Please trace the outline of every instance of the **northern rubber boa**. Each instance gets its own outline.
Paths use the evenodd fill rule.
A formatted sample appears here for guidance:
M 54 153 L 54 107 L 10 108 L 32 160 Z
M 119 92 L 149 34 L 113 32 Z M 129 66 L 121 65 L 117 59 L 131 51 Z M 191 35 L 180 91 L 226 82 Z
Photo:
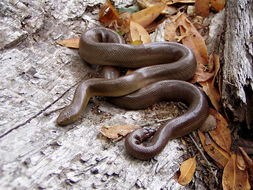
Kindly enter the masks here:
M 115 32 L 109 29 L 103 28 L 93 28 L 83 33 L 80 40 L 79 55 L 86 61 L 91 64 L 104 65 L 108 65 L 120 67 L 138 68 L 130 74 L 114 79 L 95 78 L 83 81 L 79 84 L 76 90 L 71 104 L 65 107 L 58 117 L 56 122 L 60 125 L 66 125 L 75 121 L 79 118 L 86 106 L 91 96 L 100 96 L 119 97 L 112 100 L 115 104 L 131 109 L 136 109 L 143 108 L 153 103 L 162 99 L 177 100 L 184 102 L 189 106 L 189 110 L 181 116 L 171 120 L 156 132 L 145 129 L 141 129 L 134 132 L 127 136 L 125 143 L 127 151 L 135 157 L 144 160 L 148 159 L 159 153 L 167 143 L 169 139 L 176 138 L 184 135 L 194 130 L 202 124 L 208 115 L 208 105 L 205 97 L 201 91 L 193 85 L 184 81 L 191 79 L 195 72 L 196 68 L 196 59 L 190 49 L 178 43 L 170 42 L 158 42 L 140 45 L 132 45 L 124 44 L 124 40 Z M 140 143 L 149 137 L 152 137 L 149 143 Z M 133 97 L 138 97 L 140 104 L 137 104 Z M 109 73 L 108 78 L 114 78 Z

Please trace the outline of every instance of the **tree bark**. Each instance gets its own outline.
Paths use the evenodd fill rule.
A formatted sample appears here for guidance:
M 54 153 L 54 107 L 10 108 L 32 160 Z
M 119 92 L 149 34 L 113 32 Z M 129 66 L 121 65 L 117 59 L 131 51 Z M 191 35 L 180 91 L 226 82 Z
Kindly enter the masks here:
M 180 185 L 173 177 L 184 160 L 195 155 L 195 151 L 192 147 L 183 145 L 179 139 L 171 140 L 162 152 L 152 160 L 144 162 L 133 158 L 125 151 L 123 138 L 120 142 L 109 141 L 100 134 L 100 128 L 105 125 L 107 126 L 127 124 L 134 125 L 141 125 L 150 123 L 157 118 L 166 118 L 179 115 L 183 110 L 176 105 L 164 106 L 165 109 L 132 111 L 117 108 L 110 104 L 95 98 L 88 105 L 81 118 L 76 122 L 64 128 L 56 125 L 55 121 L 59 113 L 59 108 L 66 106 L 73 96 L 76 84 L 92 72 L 89 66 L 83 63 L 77 51 L 59 46 L 56 42 L 65 39 L 79 37 L 85 29 L 100 25 L 97 19 L 100 5 L 106 1 L 102 0 L 77 0 L 73 1 L 59 0 L 36 1 L 18 0 L 1 0 L 0 5 L 0 74 L 1 78 L 0 85 L 0 189 L 129 189 L 171 189 L 176 190 L 205 189 L 215 183 L 213 177 L 207 186 L 204 182 L 206 170 L 199 167 L 191 184 L 185 187 Z M 116 7 L 125 7 L 132 4 L 132 0 L 118 0 L 114 2 Z
M 252 33 L 253 5 L 252 0 L 228 0 L 226 7 L 226 22 L 225 35 L 224 58 L 223 73 L 222 92 L 222 96 L 223 104 L 227 111 L 230 113 L 241 122 L 246 122 L 248 128 L 253 128 L 252 118 L 253 108 L 252 110 L 253 102 L 253 73 L 252 69 L 253 65 L 252 60 L 253 56 L 252 37 Z

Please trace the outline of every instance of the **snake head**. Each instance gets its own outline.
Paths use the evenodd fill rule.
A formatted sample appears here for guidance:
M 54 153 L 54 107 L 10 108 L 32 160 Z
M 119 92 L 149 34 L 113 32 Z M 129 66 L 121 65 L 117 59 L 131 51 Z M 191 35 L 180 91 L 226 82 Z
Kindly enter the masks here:
M 80 117 L 80 113 L 78 112 L 79 110 L 72 106 L 67 106 L 59 115 L 56 121 L 57 124 L 61 126 L 64 126 L 72 123 Z
M 154 152 L 151 144 L 151 147 L 145 143 L 144 145 L 144 141 L 153 136 L 156 132 L 156 130 L 152 129 L 139 129 L 135 131 L 128 135 L 125 141 L 125 145 L 127 152 L 131 154 L 134 157 L 143 160 L 147 160 L 153 157 L 157 154 L 155 150 Z
M 132 136 L 136 144 L 140 144 L 155 134 L 156 130 L 152 129 L 141 129 L 134 131 L 132 134 Z

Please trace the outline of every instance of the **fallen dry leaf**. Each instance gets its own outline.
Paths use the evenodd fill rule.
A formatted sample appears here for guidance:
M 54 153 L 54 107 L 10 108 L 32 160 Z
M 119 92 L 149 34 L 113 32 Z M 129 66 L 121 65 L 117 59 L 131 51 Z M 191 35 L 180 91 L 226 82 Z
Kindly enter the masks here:
M 214 82 L 215 84 L 215 79 L 218 73 L 220 68 L 219 57 L 217 54 L 212 54 L 210 57 L 208 67 L 209 74 L 205 73 L 204 77 L 208 76 L 212 77 L 212 81 L 211 79 L 205 82 L 200 82 L 200 79 L 199 82 L 202 85 L 203 89 L 211 101 L 211 102 L 217 111 L 221 110 L 220 109 L 220 97 L 221 97 L 220 93 L 216 88 Z M 200 73 L 199 71 L 198 73 Z M 200 77 L 201 79 L 201 76 Z
M 161 13 L 163 9 L 164 9 L 166 5 L 162 3 L 160 3 L 155 5 L 151 7 L 149 7 L 147 8 L 132 14 L 131 17 L 131 21 L 135 22 L 145 27 L 152 23 Z
M 166 22 L 165 25 L 165 29 L 164 36 L 165 40 L 172 42 L 173 41 L 178 41 L 176 40 L 180 37 L 178 36 L 177 35 L 177 31 L 176 33 L 178 26 L 178 24 L 174 22 Z
M 244 170 L 240 170 L 237 166 L 237 156 L 236 154 L 232 154 L 227 164 L 224 169 L 222 179 L 222 185 L 224 190 L 250 190 L 250 186 L 248 177 L 248 173 L 246 169 Z
M 162 1 L 164 2 L 168 5 L 169 5 L 177 3 L 193 3 L 196 1 L 194 0 L 166 0 Z
M 62 40 L 58 42 L 57 43 L 62 46 L 70 48 L 79 49 L 80 38 L 69 38 L 71 39 Z
M 200 34 L 191 22 L 189 21 L 184 13 L 178 12 L 178 14 L 172 17 L 172 22 L 176 23 L 178 29 L 179 26 L 181 36 L 183 36 L 182 40 L 183 44 L 190 48 L 194 53 L 198 62 L 203 65 L 208 65 L 208 61 L 207 48 L 204 40 Z
M 218 82 L 218 90 L 221 97 L 222 97 L 222 81 L 221 77 L 219 77 Z M 227 112 L 225 110 L 223 106 L 223 110 L 226 115 L 226 118 L 228 118 Z
M 220 100 L 221 98 L 219 92 L 216 88 L 217 87 L 212 86 L 212 81 L 208 80 L 210 81 L 203 82 L 199 82 L 199 83 L 203 88 L 203 90 L 209 98 L 212 104 L 218 112 L 220 109 Z
M 200 34 L 191 22 L 189 21 L 184 13 L 178 12 L 178 14 L 172 17 L 171 18 L 171 22 L 174 24 L 167 24 L 167 26 L 165 32 L 165 39 L 171 41 L 177 40 L 178 41 L 182 39 L 182 43 L 186 46 L 192 50 L 195 55 L 197 62 L 198 63 L 196 72 L 191 82 L 193 83 L 198 82 L 204 82 L 208 80 L 213 77 L 214 73 L 210 73 L 206 71 L 205 72 L 205 68 L 208 64 L 208 59 L 207 48 L 204 40 Z M 178 30 L 179 27 L 180 32 L 180 36 L 177 36 L 174 32 Z M 176 39 L 172 40 L 174 36 Z M 172 29 L 169 28 L 171 27 Z
M 215 129 L 217 125 L 216 119 L 212 114 L 211 116 L 210 112 L 207 118 L 204 123 L 203 123 L 199 129 L 201 132 L 207 132 L 211 130 L 214 130 Z
M 246 163 L 241 152 L 238 152 L 237 154 L 236 161 L 237 167 L 241 170 L 245 170 L 246 168 Z
M 105 26 L 109 26 L 119 18 L 119 15 L 115 9 L 114 9 L 109 0 L 107 0 L 107 3 L 102 5 L 99 11 L 99 20 L 102 24 L 103 22 Z
M 132 43 L 136 41 L 141 41 L 142 43 L 143 44 L 147 43 L 151 43 L 151 39 L 150 36 L 143 26 L 142 26 L 139 24 L 132 21 L 130 23 L 130 33 L 129 38 L 131 43 Z
M 121 34 L 125 34 L 129 32 L 130 28 L 130 20 L 131 14 L 128 12 L 124 12 L 119 14 L 119 18 L 117 20 L 117 26 L 121 29 L 119 30 L 123 33 Z
M 210 114 L 215 117 L 216 121 L 216 127 L 214 130 L 210 130 L 209 133 L 214 141 L 223 149 L 227 152 L 229 153 L 230 151 L 232 141 L 231 138 L 231 132 L 229 128 L 228 129 L 228 124 L 226 120 L 224 118 L 220 113 L 213 109 L 210 109 Z
M 208 61 L 207 49 L 205 43 L 204 39 L 202 37 L 198 32 L 194 26 L 187 20 L 185 16 L 183 17 L 185 17 L 184 21 L 185 25 L 181 25 L 180 28 L 181 34 L 186 37 L 182 39 L 182 43 L 192 50 L 194 53 L 198 64 L 197 69 L 195 74 L 196 82 L 201 82 L 206 81 L 212 77 L 213 75 L 210 73 L 205 71 L 204 68 L 207 65 Z M 187 27 L 187 28 L 185 27 L 186 25 Z
M 196 156 L 192 157 L 194 158 L 190 158 L 182 163 L 180 167 L 180 177 L 179 175 L 178 183 L 182 185 L 186 185 L 190 183 L 194 174 L 194 173 L 196 169 Z
M 215 80 L 220 70 L 220 68 L 219 55 L 215 54 L 211 55 L 211 60 L 210 62 L 209 60 L 209 65 L 211 61 L 213 64 L 214 70 L 214 75 L 212 81 L 212 83 L 211 83 L 214 88 L 215 84 L 214 86 Z M 211 69 L 210 67 L 209 69 Z M 212 69 L 213 71 L 213 68 Z
M 209 14 L 209 4 L 210 0 L 196 0 L 195 4 L 195 8 L 196 14 L 201 16 L 203 17 L 207 17 Z
M 130 133 L 136 130 L 142 128 L 138 126 L 128 125 L 116 125 L 114 126 L 103 126 L 100 128 L 100 132 L 105 136 L 110 139 L 118 139 L 120 137 L 125 136 Z
M 159 0 L 137 0 L 137 2 L 140 8 L 141 7 L 143 9 L 153 6 L 162 2 Z M 165 7 L 161 13 L 164 14 L 172 15 L 176 13 L 177 11 L 177 9 L 173 6 L 168 5 L 168 6 Z
M 196 71 L 194 76 L 191 81 L 193 83 L 197 82 L 201 83 L 202 81 L 202 83 L 207 81 L 213 78 L 214 74 L 212 71 L 211 73 L 209 72 L 205 69 L 206 67 L 206 65 L 200 64 L 202 63 L 197 61 L 198 63 Z
M 253 180 L 253 162 L 248 155 L 244 150 L 242 147 L 238 147 L 238 148 L 242 154 L 242 155 L 244 159 L 247 164 L 247 169 L 248 167 L 250 175 L 252 182 Z
M 114 14 L 117 18 L 119 17 L 118 13 L 112 5 L 110 1 L 111 0 L 106 0 L 107 5 L 108 5 Z
M 226 0 L 211 0 L 211 4 L 213 9 L 217 11 L 219 11 L 223 10 L 224 6 L 225 6 Z
M 198 132 L 201 142 L 203 146 L 203 147 L 210 157 L 211 157 L 216 161 L 217 165 L 221 168 L 225 167 L 227 163 L 229 158 L 230 158 L 230 154 L 228 153 L 217 145 L 208 135 L 207 133 L 202 133 L 199 129 Z
M 168 17 L 163 16 L 161 17 L 160 17 L 155 20 L 150 24 L 146 27 L 144 28 L 146 29 L 148 33 L 152 33 L 155 32 L 159 25 L 163 23 L 167 18 Z

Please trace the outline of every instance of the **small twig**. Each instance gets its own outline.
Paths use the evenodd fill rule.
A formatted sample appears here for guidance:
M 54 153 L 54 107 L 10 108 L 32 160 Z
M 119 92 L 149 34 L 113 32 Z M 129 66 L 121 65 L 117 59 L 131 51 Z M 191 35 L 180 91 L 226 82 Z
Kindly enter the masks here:
M 171 117 L 167 117 L 169 118 L 158 120 L 160 119 L 153 120 L 155 121 L 145 123 L 139 126 L 142 127 L 149 126 L 155 124 L 167 121 L 173 119 Z
M 91 73 L 87 73 L 83 78 L 82 76 L 82 79 L 77 82 L 65 91 L 57 100 L 58 101 L 60 99 L 66 94 L 73 88 L 79 84 L 79 83 L 85 79 L 87 79 L 87 76 Z M 44 116 L 48 116 L 52 114 L 53 113 L 57 112 L 65 108 L 66 106 L 58 108 L 57 108 L 53 110 L 48 112 L 44 112 L 43 114 Z
M 204 153 L 200 148 L 197 143 L 194 139 L 192 135 L 190 133 L 189 136 L 198 150 L 202 156 L 203 158 L 206 162 L 210 171 L 214 177 L 217 184 L 218 184 L 218 179 L 215 174 L 212 168 L 212 164 L 208 161 L 204 154 Z

